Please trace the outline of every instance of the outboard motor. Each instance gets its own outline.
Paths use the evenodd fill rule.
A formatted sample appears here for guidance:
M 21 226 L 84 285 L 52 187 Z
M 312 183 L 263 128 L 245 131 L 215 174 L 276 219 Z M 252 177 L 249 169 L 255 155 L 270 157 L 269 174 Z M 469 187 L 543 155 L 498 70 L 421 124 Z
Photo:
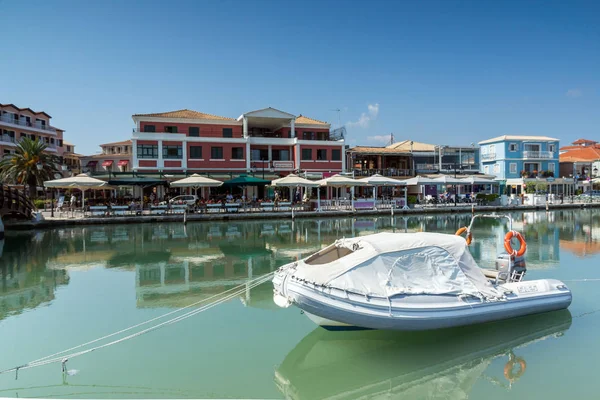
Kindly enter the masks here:
M 522 280 L 525 275 L 527 270 L 525 260 L 523 256 L 513 256 L 506 253 L 500 253 L 496 260 L 496 269 L 498 272 L 498 281 L 513 282 L 518 282 Z

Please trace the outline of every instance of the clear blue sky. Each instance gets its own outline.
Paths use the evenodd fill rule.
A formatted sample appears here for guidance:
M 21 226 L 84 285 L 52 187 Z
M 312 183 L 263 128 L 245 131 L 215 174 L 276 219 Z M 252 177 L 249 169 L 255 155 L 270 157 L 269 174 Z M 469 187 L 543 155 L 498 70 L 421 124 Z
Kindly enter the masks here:
M 76 143 L 78 153 L 94 154 L 102 143 L 130 138 L 133 114 L 187 108 L 235 118 L 244 112 L 269 106 L 338 124 L 336 109 L 341 109 L 341 121 L 349 126 L 348 144 L 385 145 L 380 136 L 393 132 L 397 141 L 405 139 L 443 144 L 467 144 L 502 134 L 536 134 L 560 137 L 562 145 L 580 137 L 600 140 L 600 1 L 360 1 L 176 1 L 0 1 L 0 35 L 4 39 L 0 65 L 0 101 L 49 112 L 55 125 L 66 130 L 66 140 Z

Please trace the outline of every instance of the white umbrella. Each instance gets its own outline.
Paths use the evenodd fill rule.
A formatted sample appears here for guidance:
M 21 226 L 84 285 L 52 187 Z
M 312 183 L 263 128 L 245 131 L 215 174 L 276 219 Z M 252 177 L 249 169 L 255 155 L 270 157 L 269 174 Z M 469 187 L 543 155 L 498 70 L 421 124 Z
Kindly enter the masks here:
M 337 174 L 330 177 L 317 181 L 316 182 L 321 186 L 326 186 L 339 188 L 344 187 L 348 187 L 352 188 L 351 193 L 351 199 L 352 209 L 354 209 L 354 192 L 353 188 L 356 186 L 367 186 L 368 184 L 362 181 L 358 180 L 348 177 Z
M 196 174 L 190 175 L 192 176 L 175 181 L 170 184 L 171 187 L 189 187 L 194 189 L 194 193 L 197 197 L 197 189 L 204 187 L 218 187 L 224 184 L 223 182 Z
M 373 199 L 374 203 L 373 204 L 375 209 L 376 196 L 377 190 L 376 188 L 380 186 L 388 186 L 386 187 L 395 186 L 406 186 L 406 182 L 404 180 L 400 180 L 382 176 L 383 175 L 377 174 L 364 178 L 358 179 L 358 181 L 365 182 L 369 185 L 375 187 L 373 191 Z M 405 194 L 405 206 L 407 201 L 406 196 L 406 188 L 404 192 Z
M 461 179 L 445 175 L 433 179 L 434 182 L 438 184 L 452 185 L 456 185 L 465 184 L 465 182 Z
M 435 179 L 420 176 L 416 176 L 416 177 L 408 179 L 404 181 L 406 185 L 412 186 L 419 185 L 424 185 L 428 184 L 433 185 L 438 183 L 434 180 Z
M 498 184 L 498 182 L 494 180 L 481 177 L 477 177 L 471 176 L 460 180 L 464 183 L 461 184 L 475 185 L 479 185 Z
M 290 174 L 285 177 L 277 179 L 272 181 L 271 185 L 278 187 L 291 187 L 289 188 L 300 186 L 307 188 L 319 188 L 320 184 L 314 181 L 311 181 L 294 174 Z M 318 204 L 317 208 L 320 212 L 320 193 L 317 189 L 317 197 Z
M 82 208 L 85 209 L 85 190 L 92 189 L 100 189 L 102 190 L 110 188 L 105 181 L 90 177 L 86 174 L 78 174 L 78 175 L 66 178 L 57 179 L 44 182 L 44 186 L 48 188 L 64 189 L 79 188 L 82 192 Z

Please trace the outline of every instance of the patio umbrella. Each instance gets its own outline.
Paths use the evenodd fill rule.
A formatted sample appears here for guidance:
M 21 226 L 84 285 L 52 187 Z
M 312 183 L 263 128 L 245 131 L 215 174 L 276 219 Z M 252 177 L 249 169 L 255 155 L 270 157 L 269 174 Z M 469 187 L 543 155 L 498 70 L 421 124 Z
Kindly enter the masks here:
M 436 184 L 436 182 L 433 178 L 429 178 L 421 176 L 416 176 L 416 177 L 408 179 L 404 181 L 406 185 L 412 186 L 419 185 L 425 185 L 427 184 L 432 185 Z
M 498 182 L 494 180 L 480 177 L 471 176 L 466 178 L 464 178 L 460 180 L 464 183 L 461 184 L 476 185 L 480 184 L 478 185 L 498 184 Z
M 290 188 L 299 186 L 307 188 L 319 188 L 320 184 L 314 181 L 311 181 L 294 174 L 289 174 L 288 176 L 274 180 L 271 183 L 272 186 L 281 187 L 288 187 Z M 320 210 L 320 194 L 318 189 L 317 191 L 318 199 L 318 205 L 317 209 Z
M 170 186 L 173 187 L 189 187 L 194 189 L 194 193 L 197 197 L 197 189 L 204 187 L 218 187 L 224 184 L 223 182 L 213 179 L 196 174 L 194 174 L 186 178 L 172 182 Z
M 464 180 L 457 178 L 445 175 L 433 179 L 434 182 L 438 184 L 453 185 L 458 185 L 463 184 L 466 182 Z
M 370 186 L 374 187 L 373 195 L 374 207 L 375 209 L 375 205 L 377 189 L 376 188 L 380 186 L 388 186 L 386 187 L 395 186 L 406 186 L 406 182 L 402 180 L 395 179 L 383 176 L 379 174 L 375 174 L 368 177 L 358 179 L 358 181 L 365 182 Z M 405 206 L 407 201 L 406 196 L 406 188 L 404 192 L 405 196 Z
M 223 182 L 224 185 L 237 186 L 251 186 L 266 185 L 271 183 L 271 181 L 257 178 L 252 176 L 244 175 L 240 175 L 240 176 Z
M 85 190 L 92 189 L 108 189 L 109 187 L 106 182 L 89 176 L 86 174 L 78 174 L 78 175 L 66 178 L 57 179 L 44 182 L 44 187 L 59 189 L 69 189 L 76 188 L 81 190 L 82 194 L 82 208 L 85 208 Z
M 368 184 L 362 181 L 354 179 L 350 177 L 343 176 L 339 174 L 337 174 L 330 177 L 317 181 L 316 182 L 321 186 L 326 186 L 338 188 L 344 187 L 348 187 L 352 188 L 351 195 L 351 201 L 352 209 L 354 209 L 354 192 L 353 188 L 356 186 L 367 186 Z

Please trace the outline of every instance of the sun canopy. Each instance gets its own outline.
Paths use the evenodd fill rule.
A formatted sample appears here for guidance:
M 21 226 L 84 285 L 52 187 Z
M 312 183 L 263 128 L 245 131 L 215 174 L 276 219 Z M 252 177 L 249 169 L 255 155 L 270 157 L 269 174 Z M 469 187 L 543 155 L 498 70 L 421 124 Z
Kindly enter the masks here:
M 189 187 L 193 188 L 210 187 L 217 187 L 223 185 L 223 182 L 196 174 L 194 174 L 186 178 L 172 182 L 170 186 L 173 187 Z
M 294 174 L 290 174 L 283 178 L 277 179 L 272 181 L 271 184 L 272 186 L 283 187 L 294 187 L 298 186 L 309 187 L 319 187 L 320 185 L 315 181 L 311 181 L 307 179 L 298 176 Z
M 320 186 L 341 187 L 368 186 L 365 182 L 348 177 L 337 174 L 329 177 L 315 182 L 320 184 Z
M 237 177 L 223 182 L 224 185 L 237 186 L 255 186 L 266 185 L 271 183 L 271 181 L 258 178 L 246 175 L 241 175 Z
M 498 184 L 498 182 L 493 180 L 481 177 L 476 177 L 473 176 L 465 178 L 460 180 L 464 183 L 462 184 L 475 185 L 483 185 L 494 184 Z
M 464 238 L 455 235 L 434 233 L 379 233 L 356 238 L 341 239 L 312 256 L 299 262 L 294 277 L 312 283 L 370 296 L 387 297 L 403 294 L 435 294 L 470 295 L 482 298 L 496 298 L 501 296 L 486 278 L 469 252 Z
M 115 186 L 135 186 L 148 187 L 162 185 L 166 185 L 169 183 L 165 180 L 157 179 L 153 178 L 137 177 L 130 178 L 125 178 L 109 180 L 108 184 Z
M 44 182 L 44 186 L 48 188 L 68 189 L 72 188 L 99 189 L 103 189 L 107 184 L 106 182 L 89 176 L 86 174 L 79 174 L 74 176 L 66 178 L 57 179 Z
M 364 182 L 372 186 L 406 186 L 406 181 L 385 177 L 379 174 L 376 174 L 371 176 L 359 179 L 358 181 Z
M 431 185 L 440 184 L 434 180 L 435 179 L 419 176 L 416 177 L 408 179 L 405 181 L 406 185 L 412 186 L 417 185 Z
M 438 177 L 433 179 L 434 182 L 438 184 L 453 185 L 457 185 L 464 184 L 464 181 L 461 179 L 449 176 L 440 176 Z

